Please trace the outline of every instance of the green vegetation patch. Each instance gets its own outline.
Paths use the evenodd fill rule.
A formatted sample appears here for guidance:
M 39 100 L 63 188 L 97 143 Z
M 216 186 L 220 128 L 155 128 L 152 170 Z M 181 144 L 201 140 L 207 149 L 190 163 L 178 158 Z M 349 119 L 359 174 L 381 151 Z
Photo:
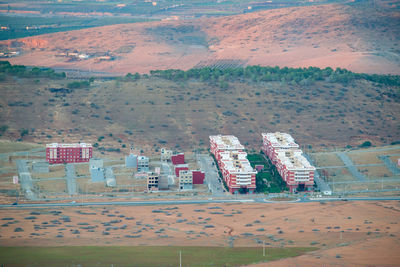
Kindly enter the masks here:
M 255 168 L 255 165 L 263 165 L 264 169 L 256 174 L 256 191 L 260 193 L 279 193 L 283 191 L 288 190 L 286 184 L 281 177 L 273 164 L 268 160 L 264 158 L 263 154 L 248 154 L 247 157 L 252 167 Z
M 73 265 L 90 266 L 108 266 L 112 265 L 119 266 L 179 266 L 179 250 L 182 253 L 182 266 L 240 266 L 259 262 L 276 260 L 284 258 L 298 256 L 317 249 L 313 247 L 266 248 L 266 255 L 264 258 L 261 247 L 256 248 L 252 247 L 233 248 L 219 247 L 166 247 L 128 246 L 120 247 L 121 246 L 104 247 L 90 246 L 86 247 L 69 246 L 65 247 L 0 247 L 1 264 L 17 266 L 69 266 Z

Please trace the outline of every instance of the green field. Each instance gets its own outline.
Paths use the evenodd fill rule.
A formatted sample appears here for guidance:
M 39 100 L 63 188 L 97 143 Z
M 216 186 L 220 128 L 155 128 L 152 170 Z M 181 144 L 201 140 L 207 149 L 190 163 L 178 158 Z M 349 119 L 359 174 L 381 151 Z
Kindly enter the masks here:
M 297 256 L 317 249 L 312 247 L 266 248 L 266 256 L 262 256 L 262 247 L 254 248 L 194 247 L 135 247 L 120 246 L 100 247 L 93 246 L 83 247 L 72 246 L 68 247 L 0 247 L 0 264 L 6 266 L 93 266 L 134 266 L 179 266 L 179 251 L 181 251 L 182 259 L 182 266 L 238 266 L 253 263 L 276 260 L 284 258 Z

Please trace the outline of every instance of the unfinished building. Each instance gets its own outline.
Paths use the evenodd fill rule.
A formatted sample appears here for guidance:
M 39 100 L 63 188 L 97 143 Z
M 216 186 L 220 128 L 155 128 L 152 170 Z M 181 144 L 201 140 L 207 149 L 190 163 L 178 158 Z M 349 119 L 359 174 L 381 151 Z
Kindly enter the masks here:
M 158 174 L 154 172 L 148 172 L 147 175 L 147 190 L 150 191 L 158 191 L 159 189 L 159 174 Z
M 193 175 L 191 171 L 187 170 L 180 170 L 179 173 L 179 190 L 192 190 L 193 188 Z

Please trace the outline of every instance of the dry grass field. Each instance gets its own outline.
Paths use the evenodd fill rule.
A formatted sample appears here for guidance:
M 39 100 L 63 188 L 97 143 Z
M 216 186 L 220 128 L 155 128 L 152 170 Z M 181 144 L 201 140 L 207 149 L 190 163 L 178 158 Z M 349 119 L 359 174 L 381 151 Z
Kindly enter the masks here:
M 73 207 L 54 209 L 0 209 L 0 218 L 2 222 L 0 242 L 2 246 L 75 246 L 84 245 L 113 246 L 117 245 L 142 246 L 206 246 L 261 247 L 264 240 L 268 247 L 287 247 L 312 246 L 321 249 L 306 256 L 307 259 L 316 264 L 320 263 L 324 266 L 330 266 L 331 262 L 350 262 L 361 264 L 368 258 L 370 265 L 378 265 L 382 263 L 382 257 L 374 254 L 375 244 L 379 244 L 379 250 L 384 251 L 386 266 L 394 266 L 400 257 L 395 253 L 400 247 L 398 240 L 400 225 L 398 213 L 400 209 L 399 202 L 395 201 L 385 202 L 348 202 L 318 203 L 234 204 L 181 205 L 177 206 L 107 207 Z M 22 231 L 15 232 L 15 228 L 22 228 Z
M 310 144 L 316 148 L 351 145 L 356 146 L 368 139 L 375 145 L 397 141 L 400 135 L 397 123 L 399 105 L 394 94 L 396 88 L 380 87 L 365 81 L 356 81 L 348 85 L 322 82 L 307 86 L 293 85 L 275 82 L 233 82 L 226 90 L 202 81 L 175 82 L 153 77 L 133 82 L 113 81 L 96 81 L 87 89 L 76 89 L 68 94 L 57 94 L 49 92 L 48 87 L 65 88 L 69 80 L 50 80 L 42 79 L 31 88 L 32 79 L 8 79 L 0 84 L 0 90 L 4 96 L 0 101 L 3 110 L 0 114 L 0 119 L 9 126 L 4 138 L 15 139 L 20 138 L 20 128 L 30 129 L 29 134 L 22 138 L 26 141 L 47 143 L 52 142 L 71 142 L 84 141 L 90 143 L 98 143 L 97 155 L 107 154 L 116 155 L 106 149 L 119 149 L 126 154 L 132 142 L 136 144 L 147 153 L 152 153 L 164 146 L 174 149 L 190 151 L 196 148 L 208 148 L 208 135 L 213 134 L 235 134 L 248 149 L 259 150 L 261 145 L 261 131 L 279 131 L 291 133 L 299 144 Z M 12 105 L 17 101 L 28 105 Z

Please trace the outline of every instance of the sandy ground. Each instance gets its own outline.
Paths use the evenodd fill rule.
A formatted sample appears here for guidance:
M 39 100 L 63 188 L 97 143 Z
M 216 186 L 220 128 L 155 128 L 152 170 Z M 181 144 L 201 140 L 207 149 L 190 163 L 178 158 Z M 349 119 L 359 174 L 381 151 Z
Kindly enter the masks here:
M 297 258 L 275 262 L 276 266 L 294 266 L 315 265 L 328 266 L 393 265 L 400 262 L 399 250 L 400 246 L 399 202 L 390 201 L 386 202 L 351 202 L 317 203 L 237 204 L 119 207 L 77 207 L 54 209 L 0 209 L 1 232 L 0 246 L 54 246 L 77 245 L 161 245 L 214 246 L 261 246 L 264 239 L 268 247 L 301 246 L 315 246 L 321 249 Z M 14 232 L 18 227 L 24 230 L 20 232 Z
M 189 21 L 166 21 L 107 26 L 82 30 L 58 33 L 20 39 L 16 40 L 22 45 L 23 52 L 21 56 L 9 59 L 13 64 L 38 65 L 63 68 L 76 68 L 122 74 L 138 72 L 145 73 L 155 69 L 166 69 L 171 68 L 188 69 L 203 61 L 218 59 L 240 59 L 250 65 L 258 65 L 300 67 L 315 66 L 323 68 L 329 66 L 333 68 L 339 67 L 349 69 L 356 72 L 379 73 L 400 73 L 400 57 L 397 50 L 399 39 L 398 11 L 391 9 L 377 11 L 364 6 L 362 7 L 343 5 L 322 5 L 316 6 L 277 9 L 219 18 L 205 18 Z M 68 62 L 65 57 L 55 57 L 66 50 L 92 54 L 110 52 L 117 60 L 99 62 L 94 58 L 86 60 Z M 11 46 L 13 40 L 0 42 Z

